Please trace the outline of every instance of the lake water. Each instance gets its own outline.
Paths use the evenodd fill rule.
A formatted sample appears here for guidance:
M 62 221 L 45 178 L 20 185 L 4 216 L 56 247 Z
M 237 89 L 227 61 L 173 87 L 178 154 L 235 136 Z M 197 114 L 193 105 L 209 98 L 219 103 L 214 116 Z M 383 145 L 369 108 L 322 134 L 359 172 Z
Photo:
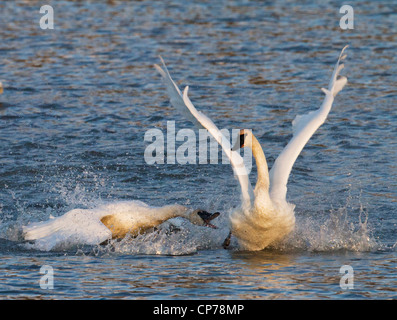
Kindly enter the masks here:
M 0 3 L 0 78 L 5 88 L 0 100 L 0 299 L 70 299 L 384 299 L 397 298 L 397 182 L 396 35 L 397 8 L 394 1 L 354 1 L 354 30 L 342 30 L 339 26 L 339 1 L 306 1 L 298 5 L 285 1 L 207 1 L 135 2 L 110 1 L 46 1 L 54 10 L 54 29 L 40 29 L 40 3 L 28 1 L 4 1 Z M 348 56 L 342 73 L 348 77 L 349 83 L 337 97 L 326 122 L 310 140 L 295 163 L 288 184 L 288 200 L 296 205 L 296 229 L 284 241 L 260 252 L 224 250 L 221 245 L 228 232 L 227 216 L 239 203 L 239 188 L 229 164 L 147 164 L 144 158 L 146 130 L 157 128 L 166 134 L 167 121 L 175 121 L 177 130 L 193 127 L 169 105 L 164 86 L 153 65 L 160 55 L 165 59 L 174 78 L 181 87 L 189 84 L 191 101 L 221 128 L 252 130 L 262 145 L 270 166 L 292 136 L 291 122 L 296 116 L 317 108 L 324 97 L 320 89 L 327 86 L 339 52 L 347 44 Z M 103 246 L 76 246 L 48 252 L 34 249 L 23 243 L 20 230 L 23 225 L 61 215 L 74 208 L 94 208 L 102 203 L 138 199 L 156 207 L 176 203 L 222 213 L 215 223 L 220 229 L 189 228 L 167 237 L 152 234 Z M 40 288 L 43 265 L 53 269 L 53 289 Z M 343 289 L 341 266 L 351 266 L 350 288 Z M 255 184 L 256 170 L 254 165 L 250 178 Z

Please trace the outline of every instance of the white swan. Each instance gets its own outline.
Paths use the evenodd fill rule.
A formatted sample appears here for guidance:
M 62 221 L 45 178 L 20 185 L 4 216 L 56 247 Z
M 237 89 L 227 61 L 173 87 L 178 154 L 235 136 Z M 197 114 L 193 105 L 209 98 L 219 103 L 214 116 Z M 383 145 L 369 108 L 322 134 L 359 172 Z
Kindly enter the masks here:
M 211 120 L 201 112 L 197 111 L 188 96 L 188 87 L 186 87 L 182 95 L 179 89 L 172 79 L 163 60 L 159 57 L 163 63 L 164 71 L 159 65 L 154 65 L 164 80 L 172 105 L 181 112 L 190 120 L 197 125 L 206 128 L 222 147 L 229 159 L 241 186 L 242 201 L 241 206 L 230 214 L 230 233 L 223 244 L 228 247 L 232 233 L 237 239 L 240 247 L 247 250 L 261 250 L 273 243 L 282 239 L 292 231 L 295 225 L 294 206 L 286 201 L 287 183 L 294 162 L 309 139 L 326 119 L 336 95 L 344 86 L 347 82 L 347 77 L 338 76 L 344 65 L 339 63 L 347 57 L 343 53 L 347 45 L 340 54 L 327 89 L 322 88 L 325 98 L 319 109 L 302 116 L 297 116 L 293 122 L 293 137 L 276 160 L 269 174 L 265 155 L 258 141 L 250 130 L 240 130 L 240 138 L 235 147 L 231 150 L 229 142 Z M 251 148 L 256 161 L 258 176 L 256 185 L 253 191 L 241 156 L 235 151 L 240 147 L 247 147 Z
M 35 246 L 46 251 L 56 248 L 78 244 L 95 245 L 102 243 L 107 240 L 123 238 L 128 234 L 133 237 L 143 233 L 149 232 L 165 221 L 177 217 L 181 217 L 187 219 L 193 224 L 215 228 L 210 222 L 220 214 L 218 212 L 211 214 L 203 210 L 193 210 L 181 205 L 169 205 L 161 207 L 152 207 L 140 201 L 125 201 L 106 204 L 93 209 L 74 209 L 59 217 L 55 218 L 50 218 L 48 221 L 32 223 L 23 227 L 23 235 L 25 240 L 30 241 L 34 240 Z

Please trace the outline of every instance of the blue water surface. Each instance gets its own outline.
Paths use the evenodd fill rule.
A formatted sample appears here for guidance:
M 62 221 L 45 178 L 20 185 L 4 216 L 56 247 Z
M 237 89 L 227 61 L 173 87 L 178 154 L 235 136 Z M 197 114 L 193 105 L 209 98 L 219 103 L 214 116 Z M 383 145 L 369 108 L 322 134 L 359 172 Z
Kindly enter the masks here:
M 4 88 L 0 103 L 0 299 L 7 299 L 302 299 L 397 299 L 396 263 L 397 223 L 397 112 L 396 103 L 397 65 L 396 61 L 397 9 L 395 1 L 350 1 L 354 11 L 354 29 L 342 30 L 339 25 L 341 3 L 337 1 L 216 1 L 46 1 L 54 10 L 54 29 L 40 29 L 40 2 L 18 1 L 0 1 L 0 78 Z M 150 165 L 145 162 L 145 132 L 156 127 L 166 134 L 167 121 L 175 121 L 177 129 L 193 127 L 170 106 L 164 87 L 153 66 L 162 55 L 180 87 L 190 86 L 190 97 L 198 109 L 208 115 L 221 129 L 251 128 L 262 145 L 270 166 L 292 136 L 291 122 L 296 116 L 317 108 L 324 97 L 320 89 L 327 86 L 339 52 L 348 43 L 344 73 L 349 83 L 337 97 L 326 122 L 310 140 L 295 163 L 288 183 L 288 200 L 296 205 L 296 230 L 282 243 L 257 253 L 221 249 L 222 239 L 228 234 L 226 214 L 239 204 L 239 188 L 229 164 L 165 164 Z M 218 222 L 219 231 L 206 231 L 196 247 L 173 238 L 161 242 L 151 237 L 107 247 L 75 247 L 43 253 L 23 245 L 21 227 L 31 222 L 46 220 L 75 208 L 90 208 L 102 203 L 123 200 L 139 200 L 158 206 L 174 203 L 223 212 Z M 42 266 L 52 266 L 54 278 L 54 289 L 43 289 L 40 284 Z M 354 269 L 354 288 L 343 289 L 340 270 L 346 264 Z M 256 169 L 254 165 L 250 179 L 255 183 Z

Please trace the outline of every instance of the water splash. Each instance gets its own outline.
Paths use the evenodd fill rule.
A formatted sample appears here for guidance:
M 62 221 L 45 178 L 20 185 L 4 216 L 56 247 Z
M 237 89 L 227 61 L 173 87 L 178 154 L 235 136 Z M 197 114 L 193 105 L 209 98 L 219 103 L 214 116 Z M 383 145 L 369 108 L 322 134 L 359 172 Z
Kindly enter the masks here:
M 368 212 L 364 206 L 360 203 L 357 216 L 357 209 L 351 207 L 350 202 L 351 198 L 349 196 L 346 205 L 336 209 L 332 208 L 329 211 L 329 215 L 317 217 L 312 215 L 307 217 L 300 217 L 298 212 L 297 215 L 295 231 L 284 241 L 274 247 L 281 250 L 294 250 L 317 251 L 324 252 L 342 250 L 361 252 L 377 250 L 380 246 L 372 235 L 372 231 L 368 224 Z
M 221 247 L 217 231 L 209 228 L 195 226 L 180 218 L 175 218 L 161 224 L 154 232 L 139 235 L 136 237 L 131 237 L 127 235 L 123 240 L 110 240 L 107 245 L 98 246 L 93 249 L 94 254 L 98 255 L 111 254 L 133 254 L 156 255 L 173 255 L 177 256 L 184 255 L 190 255 L 195 253 L 199 250 L 207 250 Z
M 331 208 L 327 214 L 309 212 L 304 216 L 296 211 L 296 226 L 294 231 L 282 242 L 271 246 L 271 249 L 283 251 L 297 250 L 326 252 L 339 250 L 358 251 L 371 251 L 379 249 L 380 245 L 372 236 L 372 232 L 368 224 L 368 211 L 358 198 L 359 204 L 355 206 L 352 205 L 353 199 L 349 194 L 344 205 L 336 209 Z M 223 241 L 228 233 L 228 215 L 234 208 L 226 208 L 231 204 L 225 204 L 221 210 L 222 214 L 215 223 L 220 229 L 214 230 L 194 226 L 187 222 L 181 222 L 176 219 L 162 225 L 157 232 L 141 235 L 135 238 L 128 237 L 120 241 L 111 241 L 105 246 L 93 246 L 98 253 L 175 255 L 193 254 L 199 250 L 220 249 Z M 99 176 L 86 170 L 79 176 L 68 176 L 49 186 L 52 192 L 57 192 L 56 200 L 65 204 L 62 209 L 49 207 L 34 211 L 18 200 L 17 195 L 10 190 L 18 215 L 17 221 L 0 221 L 0 237 L 8 240 L 21 241 L 21 226 L 28 222 L 48 220 L 51 215 L 56 216 L 62 215 L 71 208 L 94 208 L 100 206 L 105 201 L 97 194 L 107 188 L 105 181 Z M 78 182 L 88 178 L 96 182 L 88 187 L 83 183 Z M 76 250 L 76 244 L 69 246 L 63 246 L 57 250 Z M 179 230 L 178 232 L 169 232 L 170 225 L 175 224 Z M 205 207 L 214 207 L 215 203 L 206 203 Z M 216 206 L 222 202 L 217 199 Z M 235 245 L 234 249 L 239 250 Z
M 103 201 L 101 194 L 105 194 L 110 195 L 112 192 L 113 186 L 108 186 L 105 179 L 96 170 L 95 172 L 85 167 L 82 172 L 69 172 L 59 180 L 50 185 L 50 192 L 57 194 L 56 199 L 58 202 L 65 203 L 66 207 L 73 208 L 77 207 L 82 208 L 92 208 L 102 203 Z
M 159 231 L 141 235 L 135 238 L 128 237 L 128 236 L 120 241 L 113 240 L 105 248 L 100 248 L 102 252 L 114 252 L 120 254 L 137 254 L 160 255 L 187 255 L 197 253 L 197 244 L 195 241 L 191 241 L 189 232 L 185 230 L 172 234 L 170 234 L 164 230 L 159 230 Z

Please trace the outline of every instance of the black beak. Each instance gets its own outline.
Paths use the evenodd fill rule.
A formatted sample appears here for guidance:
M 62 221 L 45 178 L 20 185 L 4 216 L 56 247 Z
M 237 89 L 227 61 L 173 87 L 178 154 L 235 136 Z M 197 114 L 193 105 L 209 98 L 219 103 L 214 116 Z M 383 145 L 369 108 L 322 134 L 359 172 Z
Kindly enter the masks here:
M 239 136 L 239 140 L 235 143 L 234 147 L 231 148 L 232 151 L 236 151 L 239 150 L 239 149 L 244 147 L 244 144 L 245 136 L 246 135 L 242 134 Z
M 213 213 L 213 214 L 203 210 L 197 213 L 204 222 L 204 225 L 212 228 L 216 229 L 218 228 L 214 225 L 209 222 L 214 219 L 220 215 L 220 213 L 218 212 Z

